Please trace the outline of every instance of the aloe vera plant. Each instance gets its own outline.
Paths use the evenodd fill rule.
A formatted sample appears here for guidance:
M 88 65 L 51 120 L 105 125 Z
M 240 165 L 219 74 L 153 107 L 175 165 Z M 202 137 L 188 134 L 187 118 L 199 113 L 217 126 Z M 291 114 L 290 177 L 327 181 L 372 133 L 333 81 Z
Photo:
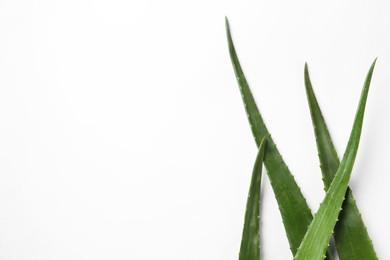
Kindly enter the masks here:
M 318 210 L 294 258 L 296 260 L 320 260 L 324 259 L 326 250 L 328 246 L 328 242 L 333 232 L 334 227 L 338 219 L 347 189 L 359 145 L 363 122 L 365 107 L 371 80 L 376 61 L 375 60 L 369 70 L 363 88 L 359 104 L 356 114 L 353 126 L 345 153 L 332 182 L 327 191 L 325 197 Z M 363 259 L 359 255 L 357 259 Z
M 378 259 L 375 252 L 373 245 L 363 221 L 355 200 L 352 194 L 352 190 L 348 188 L 345 196 L 345 200 L 342 206 L 343 209 L 340 213 L 339 220 L 336 224 L 334 231 L 334 235 L 336 242 L 337 251 L 341 260 L 368 259 L 366 260 Z M 333 179 L 340 164 L 339 159 L 326 124 L 312 87 L 307 64 L 305 64 L 304 75 L 307 98 L 309 105 L 318 151 L 325 189 L 327 191 Z
M 225 22 L 230 56 L 245 108 L 252 132 L 257 146 L 260 146 L 261 141 L 264 137 L 268 144 L 265 149 L 264 164 L 266 168 L 280 211 L 292 254 L 295 255 L 300 244 L 313 218 L 311 211 L 299 187 L 280 154 L 263 120 L 252 94 L 238 59 L 232 39 L 228 19 L 226 18 Z M 331 254 L 327 254 L 327 259 L 332 259 Z
M 260 196 L 262 172 L 264 154 L 265 142 L 264 137 L 260 144 L 258 154 L 254 165 L 250 187 L 247 202 L 245 218 L 244 227 L 242 236 L 240 252 L 239 256 L 239 260 L 260 260 Z

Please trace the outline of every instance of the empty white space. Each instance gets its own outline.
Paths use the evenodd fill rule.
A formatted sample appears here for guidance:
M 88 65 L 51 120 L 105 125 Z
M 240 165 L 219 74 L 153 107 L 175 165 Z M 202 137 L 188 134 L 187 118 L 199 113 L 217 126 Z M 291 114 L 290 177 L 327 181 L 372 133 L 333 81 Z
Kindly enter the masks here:
M 265 120 L 279 148 L 314 212 L 324 196 L 314 137 L 303 84 L 303 65 L 308 62 L 314 87 L 338 151 L 342 155 L 347 141 L 364 78 L 372 61 L 378 57 L 367 107 L 361 145 L 351 181 L 351 185 L 380 259 L 390 259 L 390 208 L 389 204 L 390 114 L 390 5 L 388 1 L 334 0 L 324 1 L 302 0 L 220 0 L 216 1 L 132 0 L 0 0 L 0 260 L 101 260 L 110 259 L 150 260 L 155 259 L 184 260 L 233 260 L 238 258 L 247 192 L 256 151 L 228 54 L 224 24 L 225 14 L 229 17 L 238 54 Z M 292 259 L 277 206 L 267 177 L 263 178 L 262 247 L 264 259 Z

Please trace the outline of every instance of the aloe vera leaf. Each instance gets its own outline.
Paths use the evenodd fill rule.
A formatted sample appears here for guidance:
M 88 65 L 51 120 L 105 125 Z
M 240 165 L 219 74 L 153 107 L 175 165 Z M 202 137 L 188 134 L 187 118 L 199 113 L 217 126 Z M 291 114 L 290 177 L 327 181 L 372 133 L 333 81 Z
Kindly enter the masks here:
M 345 199 L 342 206 L 343 210 L 339 216 L 339 220 L 336 224 L 334 234 L 338 253 L 341 260 L 378 259 L 371 240 L 360 213 L 350 188 L 347 188 Z M 321 168 L 325 190 L 327 191 L 339 166 L 340 162 L 325 121 L 313 90 L 308 70 L 306 63 L 304 72 L 305 80 L 306 92 L 316 139 L 317 147 Z
M 261 142 L 252 173 L 252 177 L 248 196 L 247 200 L 245 218 L 240 251 L 239 260 L 260 260 L 260 198 L 261 184 L 262 172 L 264 153 L 264 148 L 266 142 L 264 138 Z
M 242 98 L 244 104 L 251 129 L 257 146 L 260 146 L 260 141 L 264 138 L 268 141 L 265 150 L 264 164 L 266 168 L 279 208 L 292 254 L 295 255 L 300 244 L 313 218 L 311 211 L 307 204 L 306 200 L 302 194 L 300 189 L 280 154 L 263 120 L 252 94 L 238 59 L 232 39 L 228 20 L 226 17 L 226 30 L 230 55 L 233 67 L 238 83 Z M 332 259 L 331 254 L 327 254 L 327 259 Z
M 344 200 L 354 163 L 357 153 L 362 129 L 365 107 L 371 80 L 376 61 L 375 60 L 369 70 L 364 84 L 350 137 L 342 160 L 333 180 L 329 188 L 326 193 L 325 197 L 320 206 L 294 258 L 296 260 L 320 260 L 324 259 L 329 240 L 332 234 Z M 359 255 L 357 259 L 362 259 Z

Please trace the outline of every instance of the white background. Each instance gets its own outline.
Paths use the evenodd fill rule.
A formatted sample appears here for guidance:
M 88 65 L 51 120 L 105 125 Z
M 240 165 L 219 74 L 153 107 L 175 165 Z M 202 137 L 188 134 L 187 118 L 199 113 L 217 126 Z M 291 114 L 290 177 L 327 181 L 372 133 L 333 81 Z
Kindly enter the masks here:
M 266 122 L 279 148 L 314 212 L 324 196 L 314 139 L 303 83 L 303 64 L 308 61 L 314 87 L 340 155 L 345 148 L 364 78 L 373 58 L 379 57 L 373 78 L 360 149 L 351 182 L 359 206 L 380 259 L 390 259 L 389 159 L 390 133 L 390 1 L 329 0 L 215 1 L 206 0 L 188 1 L 158 0 L 130 1 L 74 0 L 54 1 L 0 0 L 0 260 L 107 259 L 234 260 L 238 256 L 247 192 L 256 151 L 228 55 L 223 17 L 228 14 L 238 54 Z M 292 259 L 275 200 L 267 178 L 263 179 L 263 259 Z

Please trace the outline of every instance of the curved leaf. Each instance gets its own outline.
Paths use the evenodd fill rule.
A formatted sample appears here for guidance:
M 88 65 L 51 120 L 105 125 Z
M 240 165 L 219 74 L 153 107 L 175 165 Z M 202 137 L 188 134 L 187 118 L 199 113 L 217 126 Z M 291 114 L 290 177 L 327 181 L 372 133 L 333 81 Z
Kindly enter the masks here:
M 313 218 L 311 211 L 299 187 L 280 154 L 262 118 L 254 99 L 242 69 L 238 59 L 232 39 L 227 18 L 226 19 L 226 30 L 231 60 L 238 83 L 250 126 L 257 146 L 261 145 L 260 142 L 264 137 L 267 141 L 267 145 L 265 151 L 264 163 L 276 198 L 278 203 L 292 254 L 295 255 L 300 244 Z M 328 259 L 332 259 L 329 254 Z

